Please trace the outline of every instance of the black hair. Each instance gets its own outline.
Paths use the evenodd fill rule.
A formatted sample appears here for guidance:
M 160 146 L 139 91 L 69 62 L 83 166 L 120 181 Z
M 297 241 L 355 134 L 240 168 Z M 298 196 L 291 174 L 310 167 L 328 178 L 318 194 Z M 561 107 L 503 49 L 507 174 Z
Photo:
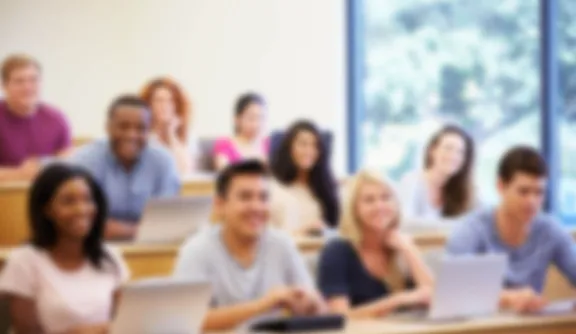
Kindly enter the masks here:
M 499 163 L 498 170 L 498 176 L 500 180 L 506 183 L 510 182 L 516 173 L 525 173 L 537 177 L 546 177 L 548 173 L 547 165 L 545 160 L 539 152 L 535 148 L 527 146 L 517 146 L 510 149 L 504 154 Z
M 120 107 L 124 106 L 135 107 L 139 107 L 144 109 L 149 112 L 149 107 L 147 103 L 142 99 L 136 95 L 130 94 L 127 94 L 116 97 L 110 105 L 108 109 L 108 119 L 111 119 L 114 115 L 115 111 Z
M 97 208 L 96 215 L 93 222 L 92 227 L 83 244 L 83 252 L 86 257 L 95 267 L 101 269 L 103 259 L 111 259 L 104 248 L 103 241 L 103 236 L 107 212 L 107 205 L 105 197 L 101 189 L 89 173 L 82 168 L 60 163 L 56 163 L 50 165 L 41 172 L 34 181 L 29 194 L 28 209 L 30 228 L 32 234 L 31 243 L 36 247 L 43 249 L 48 249 L 56 245 L 59 237 L 56 225 L 46 214 L 47 207 L 54 197 L 57 191 L 62 184 L 69 180 L 76 178 L 81 178 L 87 182 L 91 190 L 92 196 Z
M 317 161 L 310 171 L 309 181 L 308 185 L 314 195 L 321 205 L 323 218 L 327 224 L 334 227 L 338 224 L 340 212 L 340 205 L 337 193 L 337 183 L 330 168 L 327 149 L 320 133 L 316 126 L 311 121 L 301 120 L 290 126 L 273 156 L 271 167 L 274 177 L 283 184 L 288 185 L 295 181 L 298 171 L 296 164 L 293 159 L 292 152 L 292 146 L 298 134 L 304 131 L 312 133 L 316 138 L 319 153 Z
M 471 137 L 465 130 L 458 126 L 454 125 L 446 125 L 432 136 L 427 146 L 424 164 L 425 169 L 433 167 L 434 162 L 432 156 L 432 150 L 436 148 L 444 136 L 451 134 L 457 135 L 464 141 L 465 145 L 464 159 L 461 167 L 454 175 L 450 176 L 442 188 L 441 193 L 443 199 L 442 216 L 447 217 L 453 217 L 458 216 L 466 212 L 472 207 L 474 199 L 474 190 L 472 178 L 472 171 L 474 162 L 475 150 L 474 142 Z
M 249 92 L 243 94 L 237 99 L 234 110 L 235 114 L 235 118 L 240 117 L 246 111 L 249 106 L 253 104 L 264 105 L 265 101 L 263 97 L 259 94 L 253 92 Z M 236 134 L 238 131 L 237 127 L 235 129 Z
M 226 196 L 232 181 L 235 177 L 243 175 L 255 175 L 264 177 L 268 176 L 268 171 L 266 166 L 261 162 L 257 160 L 253 159 L 249 159 L 235 163 L 229 165 L 222 170 L 218 176 L 216 182 L 216 191 L 218 196 L 222 197 Z

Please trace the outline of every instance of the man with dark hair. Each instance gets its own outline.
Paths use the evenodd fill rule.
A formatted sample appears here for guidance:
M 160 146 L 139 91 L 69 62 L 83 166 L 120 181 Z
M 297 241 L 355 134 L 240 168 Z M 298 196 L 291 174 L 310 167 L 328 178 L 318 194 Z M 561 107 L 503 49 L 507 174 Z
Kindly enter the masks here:
M 549 264 L 554 264 L 572 284 L 576 286 L 576 254 L 573 241 L 569 233 L 549 215 L 541 212 L 546 186 L 547 166 L 541 155 L 533 148 L 520 146 L 513 148 L 507 152 L 501 160 L 498 169 L 498 189 L 501 196 L 501 201 L 498 207 L 472 214 L 458 226 L 449 240 L 447 246 L 448 252 L 456 255 L 463 254 L 503 253 L 508 255 L 509 266 L 505 277 L 505 288 L 501 296 L 501 306 L 520 312 L 536 312 L 544 306 L 545 302 L 540 295 L 543 289 Z
M 15 54 L 6 58 L 0 67 L 0 74 L 5 97 L 0 103 L 0 181 L 28 180 L 34 177 L 44 161 L 55 156 L 63 156 L 71 146 L 71 132 L 66 117 L 56 108 L 40 101 L 41 75 L 41 68 L 39 62 L 30 56 L 22 54 Z
M 295 315 L 309 314 L 317 312 L 322 308 L 321 298 L 314 288 L 313 281 L 294 243 L 288 236 L 267 227 L 269 214 L 268 175 L 266 167 L 254 159 L 227 166 L 219 176 L 216 184 L 217 192 L 215 206 L 222 220 L 219 225 L 209 227 L 190 238 L 180 250 L 175 269 L 174 277 L 211 282 L 213 291 L 212 309 L 207 315 L 203 330 L 228 330 L 248 321 L 284 309 Z
M 152 197 L 168 197 L 178 195 L 180 190 L 180 178 L 173 156 L 160 146 L 148 145 L 148 138 L 150 127 L 151 115 L 146 103 L 136 96 L 124 95 L 114 100 L 108 111 L 107 129 L 108 139 L 94 142 L 82 147 L 70 158 L 71 162 L 83 166 L 91 172 L 106 194 L 108 201 L 110 219 L 106 227 L 106 236 L 110 239 L 129 239 L 135 235 L 136 229 L 146 202 Z

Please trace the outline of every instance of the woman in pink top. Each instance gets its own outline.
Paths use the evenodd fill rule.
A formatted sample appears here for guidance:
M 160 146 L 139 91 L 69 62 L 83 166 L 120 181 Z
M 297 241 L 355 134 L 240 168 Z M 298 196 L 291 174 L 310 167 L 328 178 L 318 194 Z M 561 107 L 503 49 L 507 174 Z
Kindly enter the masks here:
M 103 244 L 102 238 L 107 211 L 104 195 L 90 176 L 84 170 L 61 164 L 54 164 L 45 169 L 34 182 L 30 194 L 29 205 L 32 239 L 30 244 L 22 246 L 12 252 L 0 277 L 0 291 L 9 297 L 11 323 L 15 333 L 44 333 L 48 334 L 105 333 L 117 300 L 119 287 L 129 276 L 121 257 Z
M 263 138 L 262 133 L 264 125 L 265 107 L 264 99 L 260 95 L 253 93 L 248 93 L 241 96 L 236 103 L 235 114 L 235 135 L 231 138 L 221 138 L 216 141 L 214 148 L 214 156 L 216 169 L 220 170 L 229 164 L 251 158 L 256 158 L 266 162 L 269 149 L 269 142 L 268 138 Z

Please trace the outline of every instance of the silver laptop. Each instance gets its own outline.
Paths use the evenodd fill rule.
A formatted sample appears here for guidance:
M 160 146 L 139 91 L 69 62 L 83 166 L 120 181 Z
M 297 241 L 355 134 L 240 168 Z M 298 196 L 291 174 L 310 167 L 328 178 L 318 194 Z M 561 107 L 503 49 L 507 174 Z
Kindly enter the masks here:
M 181 242 L 194 233 L 204 225 L 208 224 L 212 211 L 212 198 L 207 196 L 157 198 L 149 200 L 145 208 L 135 241 L 138 243 L 170 243 Z
M 122 294 L 115 319 L 112 324 L 111 334 L 127 334 L 131 333 L 148 334 L 163 334 L 167 333 L 180 334 L 196 334 L 201 332 L 201 327 L 208 309 L 211 297 L 211 291 L 210 284 L 171 279 L 155 279 L 131 283 L 122 288 Z
M 431 304 L 427 310 L 419 312 L 409 312 L 399 315 L 399 319 L 404 317 L 413 318 L 422 318 L 432 320 L 454 320 L 485 316 L 494 314 L 499 311 L 499 297 L 502 290 L 507 264 L 507 257 L 502 254 L 488 254 L 484 255 L 475 255 L 455 256 L 445 255 L 437 262 L 436 278 L 433 296 Z
M 409 218 L 404 220 L 400 224 L 400 230 L 405 233 L 413 235 L 424 234 L 436 233 L 440 233 L 449 234 L 452 230 L 455 225 L 456 227 L 455 221 L 451 220 L 433 219 Z

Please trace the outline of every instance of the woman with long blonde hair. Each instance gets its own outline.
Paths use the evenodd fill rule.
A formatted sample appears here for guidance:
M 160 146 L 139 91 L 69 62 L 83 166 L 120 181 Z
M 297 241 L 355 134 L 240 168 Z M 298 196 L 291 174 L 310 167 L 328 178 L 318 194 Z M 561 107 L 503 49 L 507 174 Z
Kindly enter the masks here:
M 380 317 L 401 308 L 428 304 L 433 281 L 430 271 L 425 264 L 418 249 L 409 237 L 398 232 L 400 217 L 400 207 L 392 185 L 378 174 L 370 171 L 361 171 L 350 180 L 347 188 L 340 225 L 341 238 L 331 241 L 322 251 L 319 267 L 319 286 L 327 301 L 330 311 L 356 318 Z

